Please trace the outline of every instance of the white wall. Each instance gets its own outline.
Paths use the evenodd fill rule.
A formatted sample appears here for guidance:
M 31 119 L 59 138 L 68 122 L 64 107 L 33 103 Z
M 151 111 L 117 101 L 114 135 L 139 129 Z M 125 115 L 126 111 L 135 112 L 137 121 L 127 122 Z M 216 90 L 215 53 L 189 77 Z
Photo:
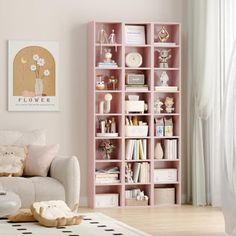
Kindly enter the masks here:
M 62 146 L 60 150 L 61 154 L 77 155 L 79 157 L 82 174 L 82 186 L 81 193 L 82 201 L 85 202 L 87 191 L 86 171 L 87 167 L 87 143 L 86 139 L 87 133 L 87 36 L 87 22 L 95 20 L 100 20 L 167 21 L 182 21 L 183 15 L 184 0 L 120 0 L 116 1 L 108 0 L 6 0 L 0 0 L 0 118 L 0 129 L 26 129 L 45 128 L 47 131 L 48 143 L 58 143 Z M 61 81 L 60 106 L 60 112 L 7 112 L 7 39 L 24 40 L 57 40 L 60 44 L 60 77 Z M 183 187 L 183 192 L 186 192 L 184 182 Z

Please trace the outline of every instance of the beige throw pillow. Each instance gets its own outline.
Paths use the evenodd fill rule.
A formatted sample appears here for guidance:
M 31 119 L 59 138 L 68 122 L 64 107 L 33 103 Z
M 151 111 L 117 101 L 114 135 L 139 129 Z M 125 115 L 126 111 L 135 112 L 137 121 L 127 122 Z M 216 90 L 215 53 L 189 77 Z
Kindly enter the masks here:
M 41 176 L 46 177 L 48 173 L 51 163 L 55 157 L 58 152 L 59 147 L 58 143 L 53 145 L 28 145 L 28 157 L 26 161 L 26 165 L 24 171 L 24 175 L 27 176 Z
M 0 146 L 0 176 L 22 176 L 25 163 L 27 156 L 27 149 L 26 147 L 14 146 Z

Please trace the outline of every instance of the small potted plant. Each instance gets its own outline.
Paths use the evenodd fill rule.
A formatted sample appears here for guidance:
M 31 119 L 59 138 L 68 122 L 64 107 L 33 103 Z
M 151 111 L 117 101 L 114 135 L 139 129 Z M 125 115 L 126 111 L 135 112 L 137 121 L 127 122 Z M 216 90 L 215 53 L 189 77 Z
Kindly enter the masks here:
M 109 140 L 102 140 L 99 146 L 99 150 L 104 153 L 103 158 L 107 160 L 111 159 L 110 158 L 110 155 L 113 151 L 115 148 L 115 147 L 111 141 Z

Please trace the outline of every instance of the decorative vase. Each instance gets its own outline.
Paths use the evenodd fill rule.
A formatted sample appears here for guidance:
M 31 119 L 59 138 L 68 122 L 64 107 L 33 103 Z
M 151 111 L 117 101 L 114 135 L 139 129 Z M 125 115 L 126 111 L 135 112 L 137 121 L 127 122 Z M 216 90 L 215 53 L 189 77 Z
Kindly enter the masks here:
M 110 158 L 111 158 L 109 153 L 105 152 L 104 156 L 103 157 L 104 160 L 110 160 Z
M 163 159 L 163 150 L 161 144 L 162 143 L 156 143 L 155 149 L 154 152 L 154 158 L 157 159 Z
M 38 78 L 36 78 L 35 81 L 35 96 L 42 96 L 43 90 L 43 83 L 42 79 Z

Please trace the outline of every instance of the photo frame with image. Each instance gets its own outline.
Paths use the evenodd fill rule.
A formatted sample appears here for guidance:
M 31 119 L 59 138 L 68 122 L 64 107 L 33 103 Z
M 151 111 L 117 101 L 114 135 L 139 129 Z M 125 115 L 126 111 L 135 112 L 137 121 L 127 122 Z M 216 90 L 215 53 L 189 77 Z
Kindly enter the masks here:
M 125 43 L 128 44 L 142 45 L 146 44 L 145 30 L 145 26 L 137 25 L 125 25 Z

